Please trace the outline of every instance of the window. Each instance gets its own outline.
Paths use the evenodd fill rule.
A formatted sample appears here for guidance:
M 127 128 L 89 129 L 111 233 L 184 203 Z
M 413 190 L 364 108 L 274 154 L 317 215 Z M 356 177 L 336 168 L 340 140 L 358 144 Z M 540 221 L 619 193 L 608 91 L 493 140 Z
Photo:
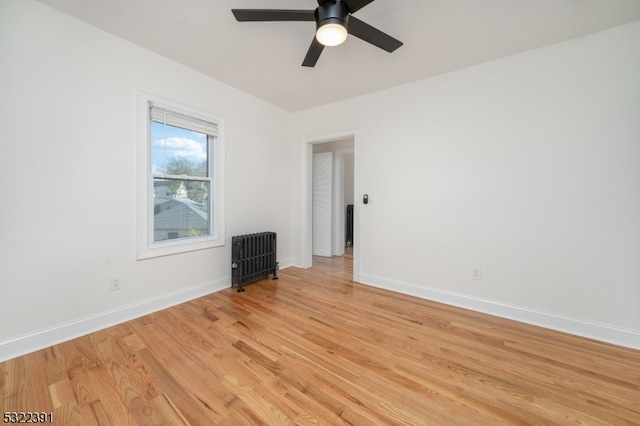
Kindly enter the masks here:
M 224 239 L 223 177 L 224 157 L 222 130 L 224 125 L 221 119 L 205 112 L 152 95 L 140 91 L 139 95 L 138 144 L 138 211 L 138 259 L 178 253 L 223 245 Z

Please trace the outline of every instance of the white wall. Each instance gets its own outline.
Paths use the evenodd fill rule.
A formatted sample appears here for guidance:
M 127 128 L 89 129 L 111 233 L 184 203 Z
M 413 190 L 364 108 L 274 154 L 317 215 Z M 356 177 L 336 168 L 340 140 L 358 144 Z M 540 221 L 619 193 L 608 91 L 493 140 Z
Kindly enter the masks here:
M 294 148 L 301 160 L 295 171 L 303 183 L 293 204 L 302 210 L 293 217 L 305 217 L 306 141 L 355 130 L 359 147 L 360 195 L 368 193 L 372 203 L 360 206 L 359 228 L 360 236 L 360 281 L 366 283 L 626 345 L 640 348 L 640 54 L 640 22 L 410 84 L 295 114 Z M 482 267 L 482 281 L 471 279 L 472 266 Z M 305 243 L 301 222 L 297 222 L 300 245 Z
M 289 173 L 285 166 L 292 156 L 288 145 L 291 114 L 31 0 L 0 1 L 0 120 L 1 124 L 0 159 L 1 204 L 0 215 L 0 360 L 184 300 L 230 285 L 230 246 L 140 261 L 136 260 L 136 92 L 142 90 L 211 112 L 226 119 L 226 234 L 228 244 L 233 235 L 267 230 L 279 232 L 279 259 L 283 267 L 292 262 Z M 116 293 L 108 290 L 109 276 L 122 273 L 124 288 Z

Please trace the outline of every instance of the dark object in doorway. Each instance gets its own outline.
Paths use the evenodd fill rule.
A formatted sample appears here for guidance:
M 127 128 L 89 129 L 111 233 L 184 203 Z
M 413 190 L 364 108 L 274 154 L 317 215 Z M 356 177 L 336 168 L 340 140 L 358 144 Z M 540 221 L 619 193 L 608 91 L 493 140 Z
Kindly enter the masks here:
M 352 247 L 353 243 L 353 229 L 354 215 L 353 204 L 347 205 L 346 216 L 346 247 Z
M 243 284 L 265 278 L 272 274 L 274 280 L 278 278 L 278 273 L 279 267 L 276 258 L 276 242 L 277 240 L 275 232 L 263 232 L 251 234 L 241 235 L 232 237 L 232 287 L 238 284 L 238 292 L 244 292 Z

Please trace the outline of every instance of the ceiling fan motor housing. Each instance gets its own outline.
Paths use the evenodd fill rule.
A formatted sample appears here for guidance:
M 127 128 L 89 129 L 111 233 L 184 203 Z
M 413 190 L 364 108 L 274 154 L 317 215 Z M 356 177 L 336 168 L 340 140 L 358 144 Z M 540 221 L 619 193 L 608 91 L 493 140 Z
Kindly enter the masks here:
M 327 24 L 338 24 L 348 29 L 348 24 L 349 10 L 347 6 L 340 1 L 336 1 L 334 2 L 328 2 L 321 5 L 316 9 L 316 25 L 317 29 Z

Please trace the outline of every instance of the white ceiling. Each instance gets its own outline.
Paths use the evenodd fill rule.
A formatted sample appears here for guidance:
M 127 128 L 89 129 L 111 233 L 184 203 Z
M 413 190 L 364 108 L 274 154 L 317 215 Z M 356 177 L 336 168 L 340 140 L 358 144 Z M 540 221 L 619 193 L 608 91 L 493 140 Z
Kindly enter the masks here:
M 230 11 L 235 8 L 314 9 L 318 4 L 314 0 L 38 0 L 43 3 L 242 90 L 288 110 L 295 111 L 321 105 L 436 75 L 631 22 L 640 20 L 640 0 L 377 0 L 357 12 L 355 16 L 405 43 L 395 53 L 388 53 L 352 36 L 339 47 L 325 48 L 315 68 L 300 67 L 315 31 L 314 22 L 237 22 Z

